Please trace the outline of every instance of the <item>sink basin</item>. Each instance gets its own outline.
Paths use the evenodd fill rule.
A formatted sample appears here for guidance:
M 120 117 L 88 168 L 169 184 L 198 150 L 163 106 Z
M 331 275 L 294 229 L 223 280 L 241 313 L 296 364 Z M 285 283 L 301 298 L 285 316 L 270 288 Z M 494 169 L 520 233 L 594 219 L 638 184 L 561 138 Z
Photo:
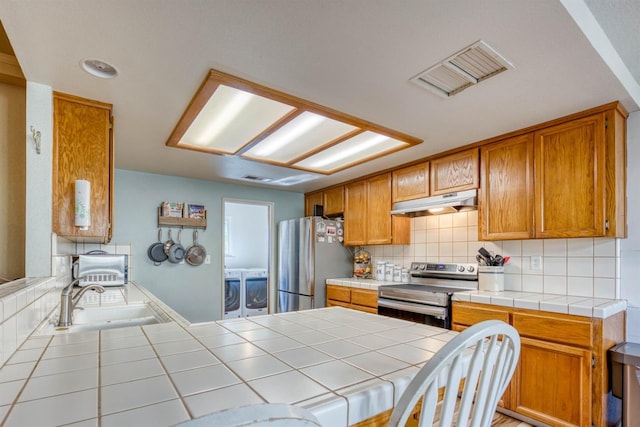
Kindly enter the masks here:
M 39 335 L 49 335 L 59 333 L 67 333 L 108 329 L 136 326 L 167 322 L 168 320 L 164 318 L 148 304 L 130 304 L 128 305 L 81 308 L 74 309 L 73 320 L 73 324 L 67 327 L 57 327 L 58 313 L 54 313 L 35 334 Z

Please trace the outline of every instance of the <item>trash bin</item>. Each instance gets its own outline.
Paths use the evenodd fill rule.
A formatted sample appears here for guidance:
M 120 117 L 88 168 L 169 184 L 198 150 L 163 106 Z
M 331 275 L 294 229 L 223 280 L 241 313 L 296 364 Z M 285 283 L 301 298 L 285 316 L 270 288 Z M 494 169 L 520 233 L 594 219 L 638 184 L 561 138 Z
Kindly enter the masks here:
M 640 388 L 640 344 L 624 342 L 613 347 L 609 351 L 611 366 L 611 376 L 612 394 L 617 397 L 622 399 L 622 425 L 625 427 L 630 427 L 640 420 Z

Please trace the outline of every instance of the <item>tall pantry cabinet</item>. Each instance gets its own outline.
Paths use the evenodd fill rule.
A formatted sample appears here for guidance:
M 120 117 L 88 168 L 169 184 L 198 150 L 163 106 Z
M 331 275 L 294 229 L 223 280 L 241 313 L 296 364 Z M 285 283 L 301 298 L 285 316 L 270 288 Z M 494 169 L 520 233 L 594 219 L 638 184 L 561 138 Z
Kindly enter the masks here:
M 53 230 L 57 235 L 76 241 L 106 243 L 110 241 L 112 234 L 113 208 L 113 177 L 114 173 L 113 156 L 114 155 L 112 105 L 65 94 L 54 92 L 53 101 Z M 75 226 L 75 182 L 78 178 L 89 181 L 91 186 L 90 201 L 91 222 L 87 231 Z

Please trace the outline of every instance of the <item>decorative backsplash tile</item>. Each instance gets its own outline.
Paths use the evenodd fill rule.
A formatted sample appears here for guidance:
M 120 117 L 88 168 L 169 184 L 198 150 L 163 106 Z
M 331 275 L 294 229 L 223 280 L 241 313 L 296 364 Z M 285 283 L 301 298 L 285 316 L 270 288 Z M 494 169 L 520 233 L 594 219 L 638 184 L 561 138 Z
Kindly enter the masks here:
M 412 243 L 408 245 L 378 245 L 365 247 L 373 256 L 373 262 L 384 260 L 407 268 L 415 261 L 475 263 L 477 251 L 481 246 L 493 253 L 512 257 L 505 267 L 505 290 L 532 292 L 539 292 L 601 298 L 620 298 L 619 286 L 620 278 L 620 247 L 618 239 L 608 238 L 591 238 L 495 241 L 485 242 L 478 241 L 478 211 L 472 211 L 442 215 L 411 218 L 412 235 Z M 531 268 L 531 257 L 541 257 L 542 268 L 538 270 Z

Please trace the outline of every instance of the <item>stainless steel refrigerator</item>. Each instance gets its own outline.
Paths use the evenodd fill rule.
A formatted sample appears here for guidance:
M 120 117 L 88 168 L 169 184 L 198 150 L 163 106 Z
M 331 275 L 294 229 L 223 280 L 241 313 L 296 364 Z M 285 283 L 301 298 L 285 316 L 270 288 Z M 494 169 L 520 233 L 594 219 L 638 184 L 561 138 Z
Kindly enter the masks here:
M 280 221 L 278 231 L 278 312 L 285 312 L 324 307 L 326 302 L 326 278 L 350 277 L 353 275 L 353 258 L 349 249 L 344 247 L 342 243 L 344 234 L 343 225 L 341 221 L 323 219 L 322 217 L 304 217 L 304 218 Z

